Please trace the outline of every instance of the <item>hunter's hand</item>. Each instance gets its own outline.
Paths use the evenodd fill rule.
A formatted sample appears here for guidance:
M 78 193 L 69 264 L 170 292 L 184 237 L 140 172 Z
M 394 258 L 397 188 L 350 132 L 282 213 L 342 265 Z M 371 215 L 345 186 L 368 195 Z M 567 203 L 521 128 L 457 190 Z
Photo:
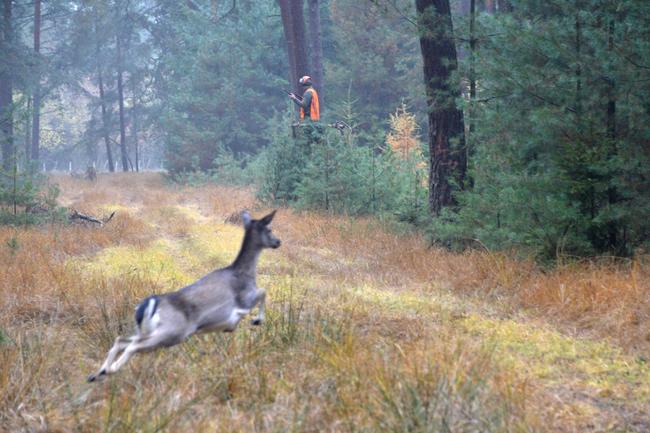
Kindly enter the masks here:
M 294 93 L 290 93 L 289 96 L 289 98 L 293 100 L 297 100 L 297 98 L 295 94 Z

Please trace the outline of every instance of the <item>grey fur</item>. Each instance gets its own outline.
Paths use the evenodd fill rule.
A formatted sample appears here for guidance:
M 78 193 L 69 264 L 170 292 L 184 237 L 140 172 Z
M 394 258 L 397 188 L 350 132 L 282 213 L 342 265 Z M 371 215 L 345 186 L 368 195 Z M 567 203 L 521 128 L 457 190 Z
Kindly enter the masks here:
M 238 256 L 230 266 L 213 271 L 195 282 L 177 291 L 158 296 L 158 304 L 154 314 L 143 317 L 140 326 L 136 326 L 137 333 L 130 337 L 118 337 L 98 372 L 89 376 L 88 380 L 93 381 L 102 376 L 113 373 L 123 366 L 134 353 L 150 351 L 160 347 L 169 347 L 180 343 L 195 333 L 200 332 L 234 331 L 242 317 L 250 313 L 253 308 L 259 307 L 258 316 L 251 322 L 255 325 L 261 324 L 264 318 L 266 293 L 256 285 L 256 268 L 261 251 L 266 248 L 278 248 L 281 243 L 272 233 L 269 226 L 275 214 L 274 211 L 260 220 L 253 220 L 246 211 L 242 216 L 245 228 L 245 236 Z M 120 352 L 121 356 L 115 360 Z

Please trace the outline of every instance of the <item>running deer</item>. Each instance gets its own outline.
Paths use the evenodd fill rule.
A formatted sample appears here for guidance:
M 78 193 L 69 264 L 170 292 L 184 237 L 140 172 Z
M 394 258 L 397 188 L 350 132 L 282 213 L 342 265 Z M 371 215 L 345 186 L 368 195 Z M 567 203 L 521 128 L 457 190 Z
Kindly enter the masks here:
M 178 344 L 197 332 L 233 332 L 244 316 L 250 313 L 255 306 L 259 307 L 258 315 L 252 320 L 252 325 L 260 325 L 264 319 L 265 309 L 265 290 L 256 286 L 256 267 L 261 251 L 266 248 L 278 248 L 282 242 L 272 234 L 269 226 L 275 215 L 274 211 L 259 220 L 253 220 L 247 211 L 242 214 L 245 231 L 242 246 L 237 257 L 230 266 L 213 271 L 190 285 L 175 292 L 151 296 L 145 299 L 137 306 L 135 314 L 136 334 L 130 337 L 118 337 L 98 372 L 87 377 L 89 382 L 106 375 L 114 373 L 122 367 L 134 353 L 151 351 L 161 347 L 170 347 Z

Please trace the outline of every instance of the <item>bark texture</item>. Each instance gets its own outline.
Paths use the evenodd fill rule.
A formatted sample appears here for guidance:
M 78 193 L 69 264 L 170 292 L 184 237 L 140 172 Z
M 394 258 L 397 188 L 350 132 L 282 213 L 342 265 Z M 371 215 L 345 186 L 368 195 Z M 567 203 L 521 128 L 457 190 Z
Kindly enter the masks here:
M 41 96 L 40 73 L 37 73 L 33 97 L 33 110 L 31 154 L 30 155 L 32 161 L 38 161 L 40 157 L 40 114 Z M 37 57 L 40 55 L 41 29 L 41 0 L 35 0 L 34 5 L 34 42 L 34 51 Z
M 429 131 L 428 141 L 430 153 L 429 176 L 429 205 L 431 213 L 437 216 L 443 208 L 454 203 L 453 194 L 454 184 L 463 189 L 467 162 L 462 111 L 456 107 L 456 100 L 460 95 L 460 87 L 449 82 L 457 66 L 457 55 L 454 41 L 449 0 L 416 0 L 420 38 L 420 45 L 423 58 L 424 75 L 427 98 Z
M 2 166 L 5 171 L 9 171 L 12 167 L 14 152 L 13 127 L 13 111 L 11 65 L 13 48 L 12 39 L 12 0 L 3 0 L 2 23 L 2 38 L 0 47 L 4 58 L 1 60 L 4 64 L 0 66 L 0 140 L 2 152 Z
M 285 38 L 287 45 L 287 51 L 289 63 L 289 77 L 294 94 L 300 94 L 301 90 L 297 80 L 302 76 L 308 74 L 307 49 L 305 33 L 304 12 L 303 13 L 304 0 L 277 0 L 280 7 Z
M 136 95 L 137 90 L 136 88 L 135 81 L 132 80 L 132 107 L 131 112 L 132 116 L 131 131 L 132 140 L 135 154 L 135 171 L 139 173 L 140 164 L 140 160 L 138 136 L 137 100 Z
M 105 95 L 102 71 L 101 70 L 101 66 L 99 66 L 98 73 L 98 82 L 100 98 L 100 103 L 102 118 L 102 134 L 105 144 L 106 151 L 108 163 L 108 168 L 110 172 L 115 172 L 115 167 L 110 143 L 109 130 L 109 123 L 108 114 L 106 106 Z
M 107 103 L 105 93 L 103 78 L 103 66 L 101 60 L 101 54 L 99 36 L 99 27 L 97 13 L 95 9 L 95 15 L 94 32 L 96 40 L 95 51 L 95 57 L 97 60 L 97 71 L 99 92 L 102 121 L 102 134 L 105 144 L 106 154 L 108 162 L 108 168 L 110 172 L 114 172 L 115 168 L 110 141 L 109 132 L 110 128 L 109 115 L 107 108 Z
M 118 35 L 117 40 L 117 84 L 118 96 L 119 116 L 120 138 L 120 147 L 122 164 L 122 168 L 124 172 L 130 171 L 129 170 L 127 149 L 126 146 L 126 128 L 125 121 L 124 102 L 123 79 L 122 56 L 121 38 Z
M 322 38 L 322 33 L 320 13 L 320 4 L 319 0 L 308 0 L 309 10 L 309 33 L 312 67 L 312 75 L 314 86 L 318 92 L 320 102 L 322 105 L 324 90 L 324 78 L 323 61 Z
M 284 34 L 287 47 L 287 53 L 289 64 L 289 81 L 295 93 L 297 79 L 296 76 L 296 61 L 295 57 L 296 51 L 294 47 L 294 36 L 293 23 L 290 4 L 290 0 L 277 0 L 280 7 Z

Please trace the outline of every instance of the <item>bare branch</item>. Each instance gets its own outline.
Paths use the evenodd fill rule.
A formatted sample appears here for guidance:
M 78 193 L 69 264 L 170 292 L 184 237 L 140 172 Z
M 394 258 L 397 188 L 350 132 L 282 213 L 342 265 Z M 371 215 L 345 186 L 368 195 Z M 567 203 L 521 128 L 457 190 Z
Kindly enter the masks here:
M 69 218 L 70 221 L 79 221 L 93 223 L 102 226 L 109 222 L 113 217 L 117 211 L 113 211 L 108 218 L 104 218 L 103 221 L 89 215 L 83 214 L 74 209 L 73 208 Z

